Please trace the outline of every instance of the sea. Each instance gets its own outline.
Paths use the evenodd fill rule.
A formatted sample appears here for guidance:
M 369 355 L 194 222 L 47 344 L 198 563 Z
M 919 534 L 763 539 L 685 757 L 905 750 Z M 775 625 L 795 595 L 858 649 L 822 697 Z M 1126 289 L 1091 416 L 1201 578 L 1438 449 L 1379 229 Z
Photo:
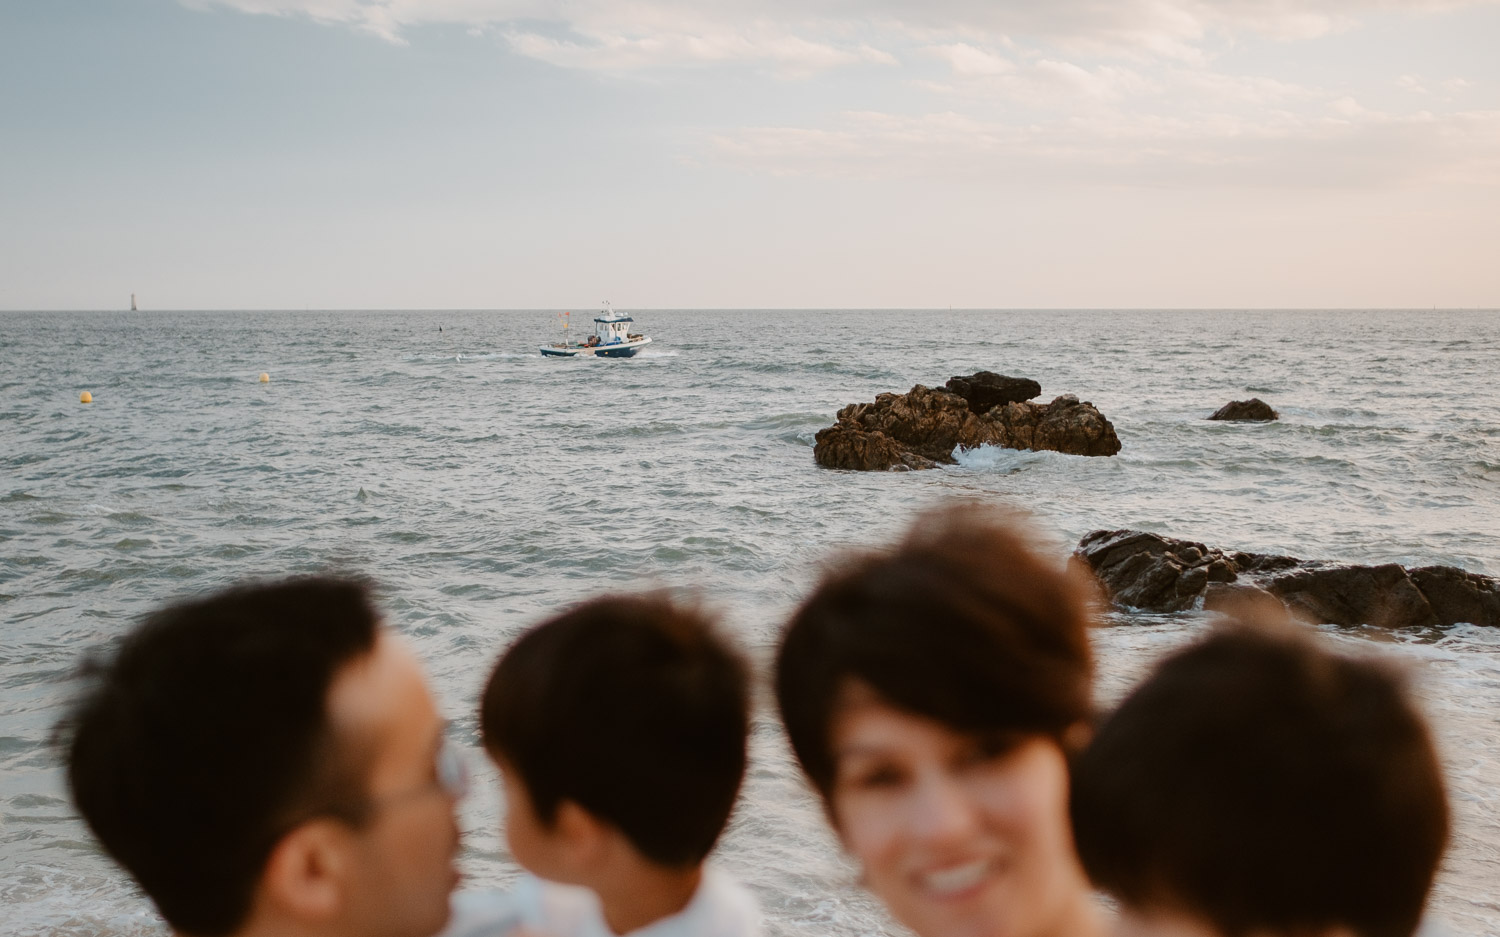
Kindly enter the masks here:
M 422 655 L 456 741 L 472 754 L 479 781 L 462 808 L 464 888 L 502 888 L 518 874 L 499 833 L 503 806 L 476 744 L 476 694 L 494 659 L 525 627 L 587 596 L 662 587 L 696 591 L 764 666 L 782 623 L 833 557 L 897 538 L 919 510 L 959 498 L 1014 505 L 1033 513 L 1060 559 L 1091 529 L 1136 527 L 1226 548 L 1359 563 L 1448 564 L 1500 576 L 1500 313 L 1492 311 L 1273 311 L 635 310 L 636 327 L 655 341 L 634 360 L 543 359 L 537 346 L 558 336 L 559 311 L 0 313 L 0 934 L 70 937 L 158 937 L 166 931 L 148 903 L 101 853 L 69 806 L 52 730 L 75 694 L 81 656 L 114 641 L 155 605 L 247 578 L 336 570 L 374 577 L 386 617 Z M 1453 935 L 1500 935 L 1500 629 L 1459 625 L 1407 632 L 1326 628 L 1331 640 L 1355 652 L 1391 656 L 1411 669 L 1441 746 L 1457 823 L 1431 906 L 1431 918 Z M 812 457 L 813 435 L 845 404 L 983 369 L 1039 380 L 1045 400 L 1068 392 L 1093 403 L 1114 423 L 1124 449 L 1108 459 L 987 448 L 957 454 L 957 464 L 924 472 L 859 473 L 819 469 Z M 840 854 L 762 698 L 745 793 L 716 859 L 758 894 L 773 936 L 842 937 L 904 933 L 860 887 L 858 870 Z M 1101 706 L 1116 700 L 1161 656 L 1210 626 L 1204 614 L 1115 613 L 1095 632 Z M 1204 419 L 1222 404 L 1254 395 L 1280 410 L 1278 423 L 1229 425 Z M 575 331 L 592 309 L 571 310 Z

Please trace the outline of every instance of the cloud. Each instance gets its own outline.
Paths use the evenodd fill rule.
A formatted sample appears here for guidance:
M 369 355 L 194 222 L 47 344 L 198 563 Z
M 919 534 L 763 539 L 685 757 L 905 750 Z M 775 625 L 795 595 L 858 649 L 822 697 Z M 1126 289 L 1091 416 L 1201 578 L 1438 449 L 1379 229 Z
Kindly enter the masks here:
M 1395 116 L 1368 111 L 1349 99 L 1336 99 L 1322 115 L 1265 114 L 1253 119 L 1219 114 L 1182 117 L 1129 114 L 1102 114 L 1029 125 L 980 120 L 950 111 L 912 117 L 878 112 L 846 112 L 833 128 L 760 127 L 712 135 L 704 141 L 704 159 L 752 173 L 867 179 L 922 177 L 1005 184 L 1052 183 L 1166 187 L 1384 187 L 1431 183 L 1500 186 L 1500 110 Z
M 1367 15 L 1384 12 L 1431 13 L 1498 0 L 1118 0 L 1103 5 L 1095 0 L 928 0 L 920 5 L 903 0 L 708 0 L 574 0 L 563 4 L 534 0 L 180 0 L 193 7 L 225 7 L 255 14 L 294 16 L 360 29 L 394 42 L 404 42 L 411 29 L 432 24 L 500 29 L 508 36 L 528 37 L 511 47 L 566 67 L 635 69 L 733 61 L 796 62 L 813 69 L 873 61 L 890 62 L 895 47 L 945 46 L 958 58 L 974 53 L 961 67 L 988 68 L 983 48 L 1015 39 L 1054 44 L 1076 54 L 1160 58 L 1188 62 L 1203 62 L 1203 45 L 1209 37 L 1251 34 L 1286 40 L 1315 38 L 1351 26 Z
M 1460 77 L 1456 77 L 1435 81 L 1427 80 L 1411 74 L 1403 74 L 1394 80 L 1394 85 L 1401 90 L 1421 95 L 1438 95 L 1444 100 L 1451 100 L 1452 96 L 1466 91 L 1473 87 L 1472 83 Z
M 507 28 L 501 33 L 508 46 L 519 54 L 562 67 L 617 72 L 638 70 L 668 63 L 678 66 L 757 62 L 770 64 L 787 77 L 803 77 L 836 67 L 861 63 L 896 65 L 896 59 L 888 53 L 863 44 L 848 48 L 774 32 L 657 32 L 650 35 L 594 34 L 585 39 L 554 36 L 531 30 Z
M 884 80 L 899 83 L 910 113 L 854 110 L 805 126 L 761 125 L 706 135 L 678 156 L 683 165 L 717 164 L 751 172 L 873 178 L 925 174 L 980 180 L 1011 178 L 1058 179 L 1125 185 L 1403 185 L 1418 179 L 1467 179 L 1486 186 L 1500 183 L 1500 111 L 1475 109 L 1482 92 L 1462 79 L 1379 74 L 1384 62 L 1368 62 L 1360 85 L 1322 89 L 1267 75 L 1225 73 L 1217 67 L 1220 52 L 1248 35 L 1292 43 L 1316 40 L 1382 14 L 1432 14 L 1500 0 L 1050 0 L 924 0 L 630 0 L 180 0 L 192 6 L 292 17 L 364 31 L 394 43 L 416 41 L 423 27 L 448 26 L 497 42 L 516 54 L 567 69 L 613 73 L 751 66 L 787 79 L 805 80 L 840 69 L 879 67 Z
M 1015 69 L 1015 65 L 1003 57 L 967 43 L 960 42 L 947 45 L 930 46 L 928 52 L 946 61 L 950 66 L 954 74 L 962 78 L 987 77 L 1012 73 Z

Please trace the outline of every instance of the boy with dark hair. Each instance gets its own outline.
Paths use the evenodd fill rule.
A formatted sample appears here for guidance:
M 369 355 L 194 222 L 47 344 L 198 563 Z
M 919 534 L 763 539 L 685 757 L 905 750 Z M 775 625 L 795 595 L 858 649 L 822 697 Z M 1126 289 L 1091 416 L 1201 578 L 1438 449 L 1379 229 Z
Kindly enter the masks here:
M 1079 854 L 1091 879 L 1123 904 L 1122 933 L 1166 935 L 1356 935 L 1360 937 L 1410 937 L 1416 930 L 1446 842 L 1448 817 L 1443 778 L 1428 731 L 1400 675 L 1382 663 L 1335 654 L 1316 637 L 1286 627 L 1239 626 L 1219 631 L 1166 659 L 1105 723 L 1075 768 L 1072 808 Z
M 703 864 L 730 817 L 745 770 L 749 699 L 747 667 L 737 651 L 718 635 L 708 617 L 659 595 L 594 599 L 527 632 L 503 655 L 484 690 L 479 713 L 484 746 L 502 772 L 506 806 L 506 835 L 514 860 L 530 873 L 507 898 L 465 909 L 451 934 L 500 934 L 517 927 L 554 937 L 671 936 L 748 937 L 759 933 L 759 915 L 752 897 L 723 873 Z
M 86 668 L 92 682 L 68 722 L 68 781 L 78 810 L 107 850 L 136 880 L 177 934 L 189 937 L 255 937 L 259 935 L 428 937 L 446 923 L 458 841 L 454 807 L 464 782 L 415 659 L 400 640 L 381 626 L 362 583 L 325 578 L 245 585 L 158 611 L 127 637 L 112 660 Z

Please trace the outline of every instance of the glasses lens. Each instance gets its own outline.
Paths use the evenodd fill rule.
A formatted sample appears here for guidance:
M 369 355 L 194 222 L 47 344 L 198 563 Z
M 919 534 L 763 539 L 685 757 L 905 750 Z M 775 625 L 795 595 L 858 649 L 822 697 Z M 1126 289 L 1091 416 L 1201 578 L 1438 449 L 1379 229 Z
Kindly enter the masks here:
M 436 766 L 438 782 L 446 794 L 456 799 L 463 797 L 469 789 L 469 776 L 467 764 L 461 751 L 450 741 L 446 741 L 438 751 Z

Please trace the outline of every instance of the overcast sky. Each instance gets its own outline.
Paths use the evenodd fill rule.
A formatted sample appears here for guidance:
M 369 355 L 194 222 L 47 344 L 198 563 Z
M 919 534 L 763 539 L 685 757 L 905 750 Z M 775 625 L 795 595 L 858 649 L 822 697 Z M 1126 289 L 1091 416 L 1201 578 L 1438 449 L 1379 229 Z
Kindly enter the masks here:
M 620 307 L 1500 307 L 1500 3 L 1459 0 L 652 0 L 0 0 L 0 309 L 120 309 L 136 293 L 143 309 L 588 307 L 607 297 Z

